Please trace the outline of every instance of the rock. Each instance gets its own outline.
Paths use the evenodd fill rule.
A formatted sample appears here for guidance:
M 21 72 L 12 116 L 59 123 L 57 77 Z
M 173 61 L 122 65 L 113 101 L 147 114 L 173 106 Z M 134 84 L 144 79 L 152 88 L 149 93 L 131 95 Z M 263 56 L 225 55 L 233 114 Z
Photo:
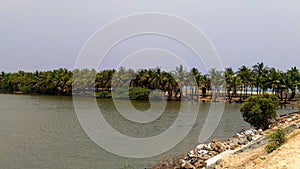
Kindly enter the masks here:
M 230 146 L 230 150 L 233 150 L 237 148 L 238 147 L 240 146 L 238 144 L 230 143 L 229 146 Z
M 258 157 L 262 160 L 265 160 L 266 158 L 266 156 L 265 156 Z
M 182 167 L 188 169 L 196 169 L 194 165 L 193 165 L 188 162 L 187 162 L 183 164 Z
M 252 136 L 250 135 L 254 134 L 252 130 L 246 130 L 245 133 L 246 136 Z
M 168 169 L 169 168 L 169 164 L 166 162 L 165 162 L 161 164 L 159 168 L 162 169 Z
M 210 142 L 214 143 L 218 141 L 216 139 L 211 139 L 213 140 Z
M 254 162 L 252 163 L 257 164 L 261 162 L 262 161 L 258 158 L 252 161 Z
M 247 138 L 243 137 L 244 138 L 240 138 L 238 142 L 238 144 L 243 145 L 245 145 L 247 142 Z
M 212 145 L 211 147 L 212 143 L 208 143 L 205 147 L 206 150 L 211 151 L 212 151 Z
M 209 151 L 208 155 L 210 155 L 212 157 L 218 154 L 218 152 L 214 151 Z
M 222 143 L 218 141 L 214 143 L 216 144 L 215 145 L 219 148 L 225 148 L 225 145 Z
M 204 144 L 200 144 L 196 147 L 198 150 L 202 150 L 203 149 L 205 145 Z
M 207 154 L 203 154 L 199 157 L 202 159 L 206 161 L 207 160 L 212 157 Z
M 218 149 L 218 148 L 215 143 L 211 143 L 211 145 L 210 146 L 212 151 L 217 151 Z
M 192 150 L 188 153 L 188 157 L 192 158 L 195 157 L 196 157 L 196 155 L 194 151 Z
M 256 135 L 252 137 L 252 140 L 257 140 L 263 136 L 260 135 Z
M 224 144 L 218 141 L 216 142 L 215 143 L 216 148 L 217 147 L 216 151 L 220 152 L 218 153 L 224 152 L 226 148 Z
M 253 136 L 249 135 L 246 137 L 249 142 L 252 141 L 252 137 Z
M 241 133 L 236 133 L 236 136 L 241 137 L 245 136 L 241 134 L 239 134 Z
M 201 168 L 206 167 L 207 163 L 206 165 L 206 162 L 200 160 L 194 164 L 196 168 Z
M 206 150 L 198 150 L 198 154 L 207 154 L 209 152 Z
M 231 144 L 232 143 L 236 145 L 240 144 L 239 143 L 239 139 L 235 138 L 231 140 Z

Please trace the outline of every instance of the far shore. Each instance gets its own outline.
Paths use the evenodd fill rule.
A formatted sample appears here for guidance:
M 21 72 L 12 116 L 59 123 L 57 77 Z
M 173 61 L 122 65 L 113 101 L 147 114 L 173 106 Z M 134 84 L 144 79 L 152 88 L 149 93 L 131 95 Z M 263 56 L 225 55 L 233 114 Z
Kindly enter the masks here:
M 183 100 L 188 101 L 197 101 L 205 103 L 210 102 L 218 102 L 233 103 L 242 103 L 246 101 L 249 96 L 253 96 L 258 94 L 255 92 L 251 93 L 253 94 L 248 94 L 248 96 L 247 97 L 243 96 L 238 96 L 232 97 L 231 102 L 229 102 L 229 101 L 228 97 L 218 97 L 214 99 L 213 100 L 210 91 L 204 98 L 203 96 L 198 94 L 198 95 L 195 94 L 192 99 L 191 95 L 183 95 L 182 98 Z M 288 107 L 295 108 L 300 105 L 300 98 L 298 95 L 300 95 L 300 94 L 297 94 L 297 97 L 296 97 L 292 100 L 288 100 L 285 102 L 284 100 L 278 99 L 279 101 L 279 106 L 283 108 L 284 106 L 284 108 Z M 31 93 L 22 91 L 4 92 L 0 90 L 0 94 L 8 94 L 27 95 L 40 95 L 59 96 L 67 96 L 72 97 L 72 95 L 69 95 L 45 94 Z M 111 98 L 111 96 L 109 97 L 98 97 L 94 94 L 90 93 L 91 94 L 82 95 L 78 95 L 76 96 L 85 97 L 89 97 L 93 96 L 97 98 Z M 166 99 L 169 101 L 181 101 L 174 97 L 171 99 Z M 141 99 L 130 99 L 133 100 L 148 100 L 148 98 L 143 98 Z M 272 94 L 272 92 L 268 92 L 266 93 Z M 237 94 L 240 95 L 240 93 Z

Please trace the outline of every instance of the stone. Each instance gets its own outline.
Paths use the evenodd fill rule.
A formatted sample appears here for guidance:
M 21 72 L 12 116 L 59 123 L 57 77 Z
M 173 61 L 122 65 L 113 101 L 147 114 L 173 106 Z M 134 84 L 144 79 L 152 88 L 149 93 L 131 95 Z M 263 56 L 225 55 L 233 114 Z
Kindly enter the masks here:
M 211 146 L 211 150 L 216 151 L 218 150 L 218 148 L 215 143 L 211 143 L 210 148 Z
M 209 160 L 207 159 L 212 158 L 207 154 L 203 154 L 199 157 L 204 160 Z
M 206 150 L 211 151 L 212 149 L 211 144 L 213 143 L 208 143 L 205 147 Z
M 187 169 L 196 169 L 195 166 L 188 162 L 184 163 L 182 167 L 186 168 Z
M 231 140 L 231 144 L 232 143 L 236 145 L 240 144 L 239 143 L 239 139 L 235 138 Z
M 238 142 L 238 144 L 243 145 L 245 145 L 247 142 L 247 138 L 243 137 L 244 138 L 240 138 Z
M 196 157 L 196 155 L 192 149 L 188 154 L 188 158 L 189 157 L 191 158 Z
M 254 162 L 252 163 L 257 164 L 261 162 L 262 161 L 258 158 L 252 161 Z
M 169 164 L 166 162 L 164 162 L 164 164 L 163 162 L 159 168 L 162 169 L 168 169 L 169 168 Z
M 245 133 L 246 136 L 252 136 L 250 135 L 254 134 L 252 130 L 246 130 Z
M 253 136 L 249 135 L 246 137 L 248 141 L 252 141 L 252 137 Z
M 261 160 L 265 160 L 266 158 L 266 156 L 261 156 L 260 158 Z
M 222 147 L 220 148 L 219 148 L 218 152 L 221 153 L 225 151 L 226 149 Z
M 206 167 L 207 163 L 206 165 L 206 162 L 200 160 L 193 165 L 197 168 L 201 168 Z
M 203 149 L 205 145 L 203 144 L 199 144 L 196 148 L 199 150 Z
M 219 148 L 224 148 L 225 147 L 224 144 L 218 141 L 214 143 L 216 144 L 215 145 Z
M 207 154 L 209 152 L 206 150 L 198 150 L 198 154 Z

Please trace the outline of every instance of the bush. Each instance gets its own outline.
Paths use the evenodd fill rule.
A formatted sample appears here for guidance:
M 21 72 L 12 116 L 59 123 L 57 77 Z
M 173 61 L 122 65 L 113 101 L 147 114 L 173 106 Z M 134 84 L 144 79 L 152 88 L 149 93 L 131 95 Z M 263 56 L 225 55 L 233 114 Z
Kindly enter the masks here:
M 18 88 L 20 89 L 19 90 L 23 92 L 31 92 L 31 88 L 28 86 L 22 86 Z
M 96 92 L 94 95 L 95 97 L 100 98 L 111 98 L 112 96 L 110 91 L 98 91 L 100 92 Z
M 249 123 L 253 126 L 257 128 L 267 129 L 269 126 L 271 122 L 276 116 L 276 112 L 278 108 L 278 100 L 276 96 L 274 95 L 267 94 L 264 94 L 256 96 L 251 96 L 248 101 L 243 104 L 240 108 L 241 113 L 242 112 L 244 120 Z
M 146 88 L 138 87 L 130 87 L 128 92 L 128 88 L 123 88 L 119 87 L 121 88 L 116 88 L 114 92 L 112 93 L 114 98 L 119 98 L 121 99 L 128 98 L 128 94 L 129 95 L 129 99 L 134 100 L 145 100 L 149 98 L 150 89 Z
M 269 153 L 270 153 L 278 148 L 283 144 L 286 142 L 286 130 L 282 129 L 278 129 L 271 134 L 266 137 L 269 139 L 269 143 L 265 148 L 268 154 Z

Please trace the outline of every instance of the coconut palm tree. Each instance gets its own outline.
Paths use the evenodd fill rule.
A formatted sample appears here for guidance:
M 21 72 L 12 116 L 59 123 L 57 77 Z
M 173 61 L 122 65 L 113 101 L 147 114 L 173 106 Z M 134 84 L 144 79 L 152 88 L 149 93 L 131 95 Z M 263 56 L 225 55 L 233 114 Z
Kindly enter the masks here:
M 244 100 L 246 96 L 247 98 L 247 93 L 249 85 L 250 85 L 251 79 L 251 69 L 247 67 L 244 65 L 241 66 L 243 67 L 240 67 L 237 73 L 237 76 L 239 76 L 242 84 L 241 91 L 241 97 L 244 90 L 245 95 Z
M 268 86 L 272 89 L 272 93 L 275 94 L 277 94 L 279 86 L 280 86 L 280 79 L 281 75 L 280 77 L 281 72 L 280 71 L 275 69 L 276 68 L 270 68 L 269 73 L 269 78 L 270 86 Z
M 252 70 L 254 77 L 253 75 L 254 85 L 256 88 L 257 94 L 259 94 L 259 88 L 262 84 L 263 78 L 263 74 L 264 66 L 263 62 L 259 63 L 259 61 L 257 64 L 252 66 L 253 69 Z
M 226 93 L 228 96 L 229 101 L 231 102 L 231 98 L 232 100 L 231 96 L 232 86 L 231 88 L 234 75 L 234 72 L 232 68 L 230 67 L 229 67 L 225 69 L 225 73 L 226 89 Z
M 293 67 L 289 70 L 287 72 L 288 83 L 289 82 L 287 85 L 288 87 L 291 91 L 292 92 L 290 97 L 289 100 L 291 100 L 295 97 L 297 86 L 300 86 L 300 76 L 299 71 L 296 67 L 295 65 L 294 67 Z

